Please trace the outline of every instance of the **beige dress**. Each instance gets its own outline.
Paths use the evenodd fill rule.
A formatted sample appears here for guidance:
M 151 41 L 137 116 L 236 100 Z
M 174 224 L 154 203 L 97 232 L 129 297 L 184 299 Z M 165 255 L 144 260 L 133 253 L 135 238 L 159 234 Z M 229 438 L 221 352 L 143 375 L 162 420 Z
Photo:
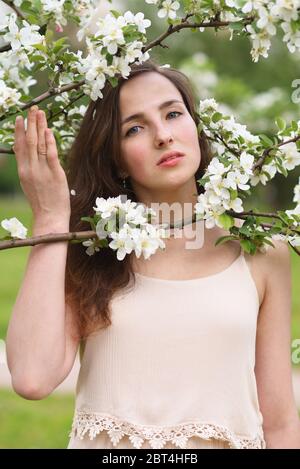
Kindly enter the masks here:
M 238 258 L 226 269 L 210 276 L 187 280 L 167 280 L 143 276 L 136 273 L 136 282 L 114 297 L 111 304 L 112 325 L 89 336 L 81 349 L 81 367 L 77 384 L 75 413 L 68 448 L 136 448 L 140 449 L 195 448 L 266 448 L 262 427 L 263 418 L 259 406 L 254 368 L 255 364 L 255 347 L 259 302 L 257 290 L 242 251 Z

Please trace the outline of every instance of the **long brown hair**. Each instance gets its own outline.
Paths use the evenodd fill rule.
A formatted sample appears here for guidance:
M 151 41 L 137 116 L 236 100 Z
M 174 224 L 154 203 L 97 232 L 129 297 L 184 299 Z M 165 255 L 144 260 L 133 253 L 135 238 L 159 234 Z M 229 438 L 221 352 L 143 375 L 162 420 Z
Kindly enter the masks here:
M 79 231 L 91 229 L 89 224 L 79 218 L 96 215 L 93 209 L 97 197 L 116 197 L 123 193 L 133 201 L 138 202 L 129 181 L 125 189 L 120 176 L 121 160 L 120 144 L 121 126 L 120 121 L 119 98 L 120 90 L 123 84 L 138 74 L 150 72 L 156 72 L 169 79 L 176 87 L 181 94 L 188 111 L 198 126 L 199 119 L 195 106 L 194 90 L 187 77 L 177 69 L 161 67 L 150 59 L 141 64 L 132 64 L 130 75 L 125 79 L 119 75 L 116 88 L 107 81 L 102 91 L 103 97 L 95 101 L 91 101 L 84 116 L 78 133 L 67 157 L 66 173 L 70 189 L 75 189 L 76 195 L 71 197 L 71 208 L 70 231 Z M 130 280 L 134 278 L 131 259 L 131 255 L 126 255 L 123 261 L 119 261 L 116 256 L 116 252 L 109 248 L 102 248 L 91 256 L 87 255 L 86 248 L 81 243 L 73 244 L 69 243 L 66 266 L 65 285 L 66 300 L 76 317 L 78 328 L 82 338 L 86 338 L 90 333 L 111 325 L 110 310 L 109 304 L 114 293 L 128 285 Z M 202 177 L 210 158 L 210 149 L 206 138 L 202 131 L 198 133 L 201 153 L 201 163 L 195 175 L 196 180 Z M 198 194 L 202 192 L 201 187 L 197 184 Z

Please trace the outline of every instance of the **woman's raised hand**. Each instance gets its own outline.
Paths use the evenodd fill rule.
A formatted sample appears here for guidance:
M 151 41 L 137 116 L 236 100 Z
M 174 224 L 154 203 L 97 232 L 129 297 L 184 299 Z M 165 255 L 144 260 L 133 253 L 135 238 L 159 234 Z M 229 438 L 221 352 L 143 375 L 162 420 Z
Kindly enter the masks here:
M 38 106 L 33 106 L 29 111 L 27 115 L 27 130 L 25 130 L 24 120 L 22 116 L 17 116 L 15 124 L 15 139 L 13 148 L 16 156 L 18 171 L 21 187 L 31 206 L 35 221 L 42 220 L 47 222 L 62 221 L 69 220 L 71 211 L 70 204 L 70 193 L 65 172 L 60 163 L 55 138 L 52 132 L 48 127 L 46 117 L 44 111 L 38 109 Z

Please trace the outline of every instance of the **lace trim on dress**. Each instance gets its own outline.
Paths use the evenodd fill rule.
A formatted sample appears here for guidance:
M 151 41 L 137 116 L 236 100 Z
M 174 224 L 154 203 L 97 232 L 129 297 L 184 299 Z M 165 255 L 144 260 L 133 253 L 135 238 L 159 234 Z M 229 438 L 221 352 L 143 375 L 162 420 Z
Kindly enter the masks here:
M 188 439 L 195 436 L 208 440 L 211 438 L 229 442 L 230 448 L 241 449 L 266 449 L 266 444 L 261 432 L 254 438 L 242 437 L 235 434 L 226 427 L 219 425 L 201 422 L 187 422 L 171 426 L 161 426 L 134 424 L 110 415 L 101 413 L 91 413 L 78 410 L 75 414 L 72 426 L 72 430 L 69 436 L 83 438 L 86 433 L 91 440 L 104 430 L 106 430 L 113 445 L 116 447 L 120 440 L 127 434 L 134 448 L 140 449 L 146 439 L 154 450 L 163 448 L 167 441 L 171 441 L 175 446 L 182 449 L 186 449 Z

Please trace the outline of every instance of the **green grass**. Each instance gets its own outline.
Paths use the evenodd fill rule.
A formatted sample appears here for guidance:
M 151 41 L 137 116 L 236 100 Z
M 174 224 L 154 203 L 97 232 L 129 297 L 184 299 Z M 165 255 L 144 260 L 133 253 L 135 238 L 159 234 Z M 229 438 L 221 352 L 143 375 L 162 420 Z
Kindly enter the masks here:
M 31 401 L 23 399 L 14 393 L 7 390 L 0 390 L 0 414 L 1 418 L 0 433 L 0 448 L 32 448 L 36 449 L 55 448 L 67 448 L 72 421 L 74 405 L 74 397 L 67 395 L 53 395 L 41 401 Z

